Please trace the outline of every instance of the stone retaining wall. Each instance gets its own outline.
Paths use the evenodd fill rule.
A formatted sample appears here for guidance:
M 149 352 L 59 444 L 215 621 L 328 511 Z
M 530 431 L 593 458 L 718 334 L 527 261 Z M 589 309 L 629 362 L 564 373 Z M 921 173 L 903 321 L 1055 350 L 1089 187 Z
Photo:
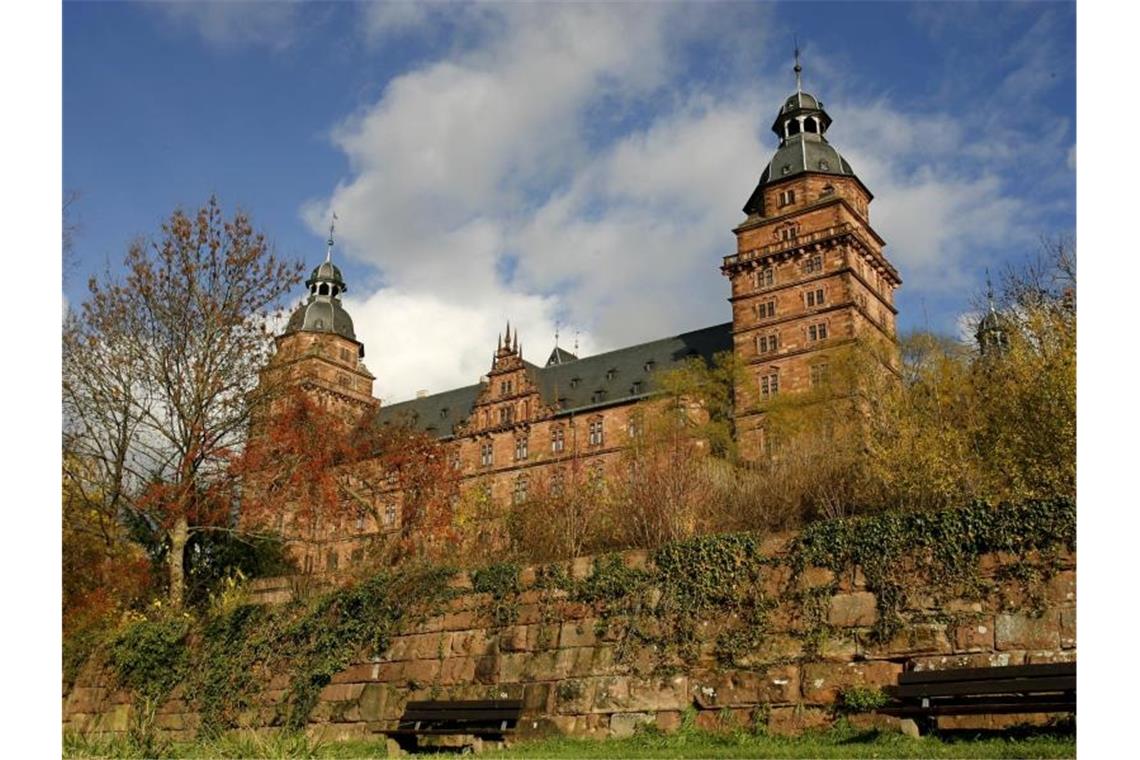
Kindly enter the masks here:
M 796 632 L 794 615 L 777 605 L 761 643 L 729 668 L 717 660 L 715 639 L 732 621 L 713 615 L 696 625 L 699 653 L 692 661 L 665 663 L 648 647 L 621 647 L 626 621 L 604 619 L 597 606 L 571 601 L 565 591 L 534 588 L 535 570 L 523 570 L 511 625 L 494 625 L 490 595 L 474 593 L 465 574 L 452 582 L 467 591 L 449 602 L 443 612 L 395 638 L 382 656 L 353 663 L 324 688 L 309 721 L 309 732 L 330 738 L 367 736 L 394 725 L 409 699 L 522 698 L 524 705 L 523 733 L 557 732 L 577 735 L 624 736 L 644 725 L 676 730 L 686 709 L 694 708 L 698 726 L 766 724 L 772 732 L 791 733 L 830 722 L 843 689 L 857 685 L 876 687 L 893 684 L 905 667 L 915 670 L 1075 661 L 1075 554 L 1061 553 L 1060 568 L 1038 590 L 1030 611 L 1021 585 L 999 579 L 998 568 L 1019 561 L 1009 557 L 983 557 L 980 576 L 995 579 L 985 600 L 957 599 L 935 606 L 934 596 L 917 595 L 904 611 L 905 626 L 888 642 L 875 642 L 869 633 L 878 616 L 876 599 L 859 572 L 837 580 L 828 570 L 812 569 L 798 576 L 798 584 L 835 590 L 826 601 L 826 637 L 810 649 Z M 124 732 L 139 709 L 128 692 L 114 689 L 112 673 L 90 661 L 63 700 L 64 727 L 81 732 Z M 176 738 L 191 738 L 201 722 L 191 695 L 178 688 L 155 710 L 154 725 Z M 242 716 L 243 726 L 272 729 L 289 684 L 284 675 L 265 683 L 257 704 Z M 287 598 L 286 583 L 263 582 L 260 594 L 279 600 Z M 572 577 L 586 577 L 594 566 L 588 557 L 567 564 Z M 631 567 L 646 565 L 645 552 L 626 552 L 622 560 Z M 649 631 L 656 622 L 651 608 L 636 622 Z

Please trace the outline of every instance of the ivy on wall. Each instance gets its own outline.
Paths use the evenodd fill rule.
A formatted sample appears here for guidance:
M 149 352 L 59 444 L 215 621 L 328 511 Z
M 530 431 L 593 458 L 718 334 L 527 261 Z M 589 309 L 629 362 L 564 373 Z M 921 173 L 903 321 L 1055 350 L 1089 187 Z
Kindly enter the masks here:
M 719 662 L 743 668 L 752 665 L 774 628 L 773 614 L 783 615 L 782 635 L 798 636 L 800 660 L 815 658 L 832 633 L 826 622 L 828 604 L 841 580 L 862 571 L 867 589 L 876 595 L 879 616 L 872 634 L 882 640 L 898 631 L 911 595 L 935 593 L 950 598 L 990 592 L 978 569 L 983 554 L 1005 558 L 996 580 L 1021 584 L 1029 591 L 1043 583 L 1055 569 L 1060 548 L 1075 548 L 1075 505 L 1067 498 L 1014 505 L 975 504 L 947 512 L 890 514 L 812 524 L 793 539 L 784 554 L 765 557 L 756 534 L 729 534 L 700 537 L 668 544 L 653 552 L 643 567 L 631 566 L 621 553 L 596 557 L 590 575 L 572 580 L 564 563 L 537 568 L 535 587 L 563 591 L 562 599 L 591 605 L 622 660 L 663 673 L 691 664 L 711 650 Z M 314 598 L 275 607 L 245 605 L 197 622 L 184 618 L 134 622 L 105 646 L 104 653 L 120 684 L 153 701 L 165 698 L 176 684 L 186 682 L 186 694 L 201 710 L 205 734 L 236 726 L 258 706 L 258 696 L 276 676 L 287 675 L 287 698 L 268 723 L 294 729 L 305 727 L 324 685 L 359 657 L 384 653 L 395 636 L 441 610 L 442 604 L 459 592 L 449 587 L 454 569 L 416 565 L 385 573 Z M 491 597 L 487 613 L 496 626 L 514 621 L 522 588 L 518 565 L 502 563 L 471 572 L 472 589 Z M 822 582 L 807 582 L 820 568 L 825 571 Z

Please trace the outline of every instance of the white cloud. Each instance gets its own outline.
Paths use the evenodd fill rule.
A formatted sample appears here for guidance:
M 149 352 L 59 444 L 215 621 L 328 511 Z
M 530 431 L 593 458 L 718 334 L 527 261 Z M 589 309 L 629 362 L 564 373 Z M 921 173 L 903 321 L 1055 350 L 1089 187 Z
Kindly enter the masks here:
M 728 285 L 718 270 L 721 257 L 733 251 L 741 209 L 774 147 L 767 128 L 791 78 L 782 70 L 758 82 L 751 68 L 721 81 L 676 85 L 677 47 L 725 25 L 721 18 L 692 19 L 691 6 L 479 5 L 480 30 L 462 50 L 391 79 L 378 102 L 336 125 L 331 138 L 349 159 L 350 173 L 329 195 L 307 204 L 302 213 L 314 231 L 324 231 L 329 207 L 337 209 L 339 240 L 348 254 L 381 270 L 384 288 L 345 300 L 377 378 L 377 394 L 390 402 L 475 382 L 488 368 L 495 338 L 507 318 L 520 329 L 528 360 L 542 364 L 552 347 L 555 321 L 562 323 L 563 347 L 578 327 L 584 355 L 729 320 Z M 976 283 L 977 250 L 1025 236 L 1027 205 L 1011 195 L 991 165 L 1017 159 L 980 153 L 976 136 L 963 120 L 941 112 L 908 113 L 886 99 L 845 101 L 838 85 L 827 105 L 836 122 L 830 137 L 876 195 L 871 217 L 911 293 L 962 293 Z M 373 8 L 373 34 L 424 33 L 437 21 L 438 6 Z
M 228 0 L 197 0 L 193 1 L 165 2 L 153 4 L 152 8 L 172 23 L 189 26 L 210 44 L 225 50 L 247 45 L 262 46 L 281 50 L 292 44 L 296 37 L 300 7 L 299 3 L 286 0 L 235 2 Z

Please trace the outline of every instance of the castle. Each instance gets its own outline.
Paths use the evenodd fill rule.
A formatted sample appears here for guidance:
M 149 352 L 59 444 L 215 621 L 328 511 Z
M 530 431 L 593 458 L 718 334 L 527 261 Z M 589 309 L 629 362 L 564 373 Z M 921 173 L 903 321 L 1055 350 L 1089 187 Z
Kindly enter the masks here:
M 327 406 L 355 420 L 371 416 L 377 424 L 404 423 L 433 436 L 444 445 L 463 492 L 479 489 L 495 504 L 526 500 L 529 485 L 539 476 L 557 484 L 571 460 L 602 477 L 637 433 L 637 403 L 655 395 L 655 374 L 695 357 L 711 362 L 717 352 L 732 351 L 747 370 L 734 389 L 735 429 L 742 456 L 756 458 L 764 451 L 764 407 L 774 396 L 807 390 L 827 377 L 830 358 L 838 348 L 859 339 L 880 340 L 893 347 L 897 310 L 892 302 L 901 277 L 883 254 L 884 241 L 869 224 L 871 193 L 825 136 L 832 122 L 819 99 L 801 90 L 797 63 L 797 91 L 784 100 L 772 125 L 780 143 L 743 208 L 746 218 L 734 229 L 737 251 L 723 258 L 720 269 L 730 282 L 731 321 L 592 356 L 580 357 L 556 346 L 542 366 L 524 360 L 518 333 L 508 326 L 495 348 L 487 375 L 470 385 L 385 406 L 372 396 L 373 376 L 363 363 L 364 347 L 339 299 L 347 286 L 329 254 L 307 279 L 308 298 L 291 316 L 266 373 L 288 370 L 288 377 Z M 394 528 L 399 518 L 399 492 L 375 493 L 374 521 L 362 519 L 304 561 L 307 570 L 342 567 L 359 536 Z

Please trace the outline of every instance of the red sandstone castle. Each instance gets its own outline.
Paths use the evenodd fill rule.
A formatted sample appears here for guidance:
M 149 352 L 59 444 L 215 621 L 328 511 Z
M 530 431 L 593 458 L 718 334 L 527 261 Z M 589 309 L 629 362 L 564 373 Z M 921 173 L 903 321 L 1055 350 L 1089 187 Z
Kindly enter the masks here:
M 825 136 L 832 122 L 821 102 L 798 87 L 784 102 L 771 127 L 781 142 L 743 208 L 747 218 L 734 230 L 738 248 L 720 264 L 731 285 L 731 321 L 593 356 L 579 357 L 556 346 L 542 367 L 523 359 L 518 334 L 508 329 L 495 348 L 488 374 L 471 385 L 383 407 L 372 395 L 373 376 L 363 364 L 364 349 L 339 298 L 347 288 L 339 269 L 327 257 L 306 282 L 310 293 L 277 340 L 277 353 L 266 372 L 288 371 L 288 377 L 326 405 L 356 419 L 372 414 L 378 423 L 406 423 L 437 438 L 445 446 L 464 492 L 480 489 L 494 504 L 522 500 L 537 476 L 557 484 L 571 459 L 599 476 L 612 466 L 635 433 L 637 403 L 655 395 L 655 375 L 695 356 L 710 362 L 717 352 L 733 351 L 748 371 L 735 390 L 735 424 L 740 451 L 749 458 L 764 452 L 764 407 L 775 395 L 801 392 L 824 380 L 835 349 L 860 339 L 894 343 L 896 312 L 892 294 L 902 281 L 883 253 L 884 242 L 869 224 L 871 193 Z M 376 493 L 378 526 L 364 520 L 307 557 L 305 569 L 334 569 L 350 560 L 348 553 L 360 536 L 395 527 L 399 517 L 399 492 Z

